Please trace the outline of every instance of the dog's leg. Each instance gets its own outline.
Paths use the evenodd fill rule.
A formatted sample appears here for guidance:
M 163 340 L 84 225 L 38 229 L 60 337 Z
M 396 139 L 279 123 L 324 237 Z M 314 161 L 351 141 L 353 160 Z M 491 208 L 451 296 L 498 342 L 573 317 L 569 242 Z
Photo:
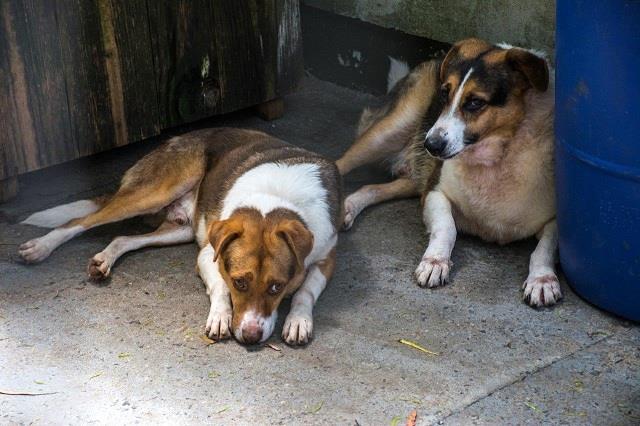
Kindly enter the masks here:
M 451 208 L 451 204 L 444 194 L 436 190 L 429 193 L 425 200 L 423 219 L 430 234 L 429 244 L 415 273 L 419 286 L 436 287 L 447 283 L 450 269 L 450 256 L 455 243 L 457 233 Z
M 420 65 L 413 70 L 410 76 L 398 83 L 398 90 L 394 90 L 391 100 L 384 106 L 377 110 L 365 110 L 361 118 L 361 126 L 362 133 L 348 150 L 336 163 L 341 175 L 345 175 L 355 168 L 383 159 L 398 153 L 409 143 L 433 101 L 440 85 L 439 78 L 439 65 L 437 61 L 429 61 Z M 367 125 L 369 121 L 374 121 L 371 125 Z
M 420 118 L 421 111 L 416 108 L 397 108 L 375 123 L 360 136 L 340 159 L 336 161 L 340 174 L 344 176 L 355 168 L 378 161 L 393 155 L 399 153 L 410 140 L 410 132 L 414 125 Z
M 202 147 L 198 144 L 184 145 L 185 149 L 179 150 L 174 148 L 182 142 L 178 140 L 155 150 L 140 160 L 126 172 L 121 181 L 120 189 L 106 202 L 93 200 L 93 204 L 81 205 L 86 210 L 81 216 L 71 220 L 42 237 L 27 242 L 20 246 L 19 254 L 26 262 L 33 263 L 44 260 L 54 249 L 75 236 L 93 227 L 149 213 L 154 213 L 191 191 L 200 181 L 204 174 L 206 163 Z M 60 220 L 59 216 L 64 214 L 68 216 L 68 212 L 58 209 L 49 212 L 53 219 Z M 97 210 L 95 204 L 101 204 Z
M 562 298 L 559 281 L 554 271 L 558 241 L 556 220 L 553 220 L 545 225 L 541 233 L 539 241 L 530 259 L 529 274 L 523 285 L 524 292 L 523 299 L 530 305 L 536 307 L 552 305 Z
M 144 214 L 154 213 L 158 211 L 191 190 L 196 183 L 199 176 L 178 184 L 163 188 L 160 184 L 153 184 L 153 182 L 135 187 L 124 186 L 98 210 L 83 217 L 75 219 L 41 237 L 29 241 L 19 246 L 19 254 L 27 263 L 35 263 L 46 259 L 53 250 L 72 238 L 93 227 L 122 220 Z
M 97 211 L 81 218 L 73 220 L 41 237 L 29 241 L 19 246 L 19 254 L 27 263 L 35 263 L 43 260 L 49 256 L 53 250 L 72 238 L 93 227 L 122 220 L 139 215 L 157 211 L 172 201 L 153 194 L 146 195 L 134 192 L 120 195 L 116 194 L 110 201 Z
M 335 268 L 335 250 L 334 248 L 326 259 L 311 266 L 308 272 L 304 282 L 292 298 L 291 309 L 285 320 L 283 328 L 282 337 L 287 344 L 294 345 L 304 345 L 309 341 L 313 333 L 313 308 L 320 295 L 324 289 L 328 280 L 331 278 Z
M 213 247 L 208 244 L 200 250 L 197 261 L 198 271 L 206 287 L 211 303 L 210 310 L 206 324 L 205 334 L 217 340 L 229 338 L 231 334 L 232 308 L 231 304 L 230 293 L 226 283 L 220 273 L 218 267 L 218 263 L 213 261 L 214 255 Z
M 350 229 L 353 224 L 356 217 L 366 208 L 372 205 L 393 199 L 413 197 L 417 195 L 417 190 L 413 181 L 408 178 L 399 178 L 389 183 L 364 186 L 346 198 L 344 204 L 345 211 L 344 228 L 346 230 Z
M 96 254 L 90 261 L 88 267 L 88 274 L 93 279 L 103 279 L 109 276 L 112 267 L 119 257 L 128 252 L 151 246 L 164 246 L 190 242 L 193 241 L 194 234 L 191 227 L 168 222 L 163 222 L 157 230 L 148 234 L 132 236 L 123 236 L 115 238 L 102 252 Z

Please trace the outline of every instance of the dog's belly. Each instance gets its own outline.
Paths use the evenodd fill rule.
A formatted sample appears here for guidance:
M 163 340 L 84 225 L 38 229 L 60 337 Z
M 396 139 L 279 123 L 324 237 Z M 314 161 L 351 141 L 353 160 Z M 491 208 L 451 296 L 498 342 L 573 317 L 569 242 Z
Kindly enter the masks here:
M 498 176 L 487 175 L 479 176 L 471 176 L 463 178 L 451 168 L 443 167 L 441 178 L 437 188 L 445 194 L 452 204 L 452 210 L 457 229 L 464 233 L 478 236 L 484 240 L 503 244 L 533 236 L 541 230 L 555 215 L 555 195 L 553 187 L 553 176 L 545 173 L 529 176 L 521 176 L 515 181 L 507 183 Z

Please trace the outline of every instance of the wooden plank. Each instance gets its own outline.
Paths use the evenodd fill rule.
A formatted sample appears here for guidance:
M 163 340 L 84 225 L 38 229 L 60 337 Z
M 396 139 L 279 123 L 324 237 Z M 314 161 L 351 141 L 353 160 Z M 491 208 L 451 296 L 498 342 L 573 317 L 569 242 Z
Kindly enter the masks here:
M 57 34 L 54 3 L 34 0 L 14 0 L 1 3 L 3 45 L 7 55 L 3 69 L 9 70 L 6 74 L 7 81 L 2 90 L 9 93 L 10 98 L 1 100 L 10 104 L 3 106 L 3 115 L 8 115 L 13 122 L 10 145 L 13 149 L 3 149 L 4 153 L 14 151 L 7 156 L 8 161 L 18 161 L 13 165 L 4 165 L 0 167 L 6 175 L 7 170 L 27 171 L 76 158 L 78 154 L 71 132 L 64 77 L 62 71 L 62 61 Z
M 270 121 L 275 120 L 282 117 L 284 113 L 284 100 L 281 98 L 276 98 L 257 105 L 256 107 L 256 111 L 259 117 L 260 117 L 264 120 Z
M 215 74 L 210 70 L 216 68 L 214 52 L 214 45 L 211 1 L 205 0 L 184 1 L 148 0 L 149 21 L 159 107 L 160 121 L 163 128 L 171 127 L 211 115 L 217 111 L 216 107 L 219 96 Z
M 174 126 L 213 115 L 233 111 L 274 99 L 292 90 L 302 74 L 302 56 L 299 25 L 291 25 L 292 20 L 299 19 L 299 2 L 291 0 L 264 0 L 172 1 L 148 1 L 149 18 L 160 109 L 160 121 L 163 128 Z M 286 33 L 293 27 L 298 33 Z M 292 64 L 297 68 L 286 71 Z M 284 74 L 278 77 L 278 69 Z M 286 45 L 293 42 L 293 48 Z
M 105 54 L 104 58 L 108 84 L 112 118 L 115 130 L 116 145 L 121 145 L 146 138 L 160 133 L 158 102 L 149 27 L 146 1 L 108 0 L 98 0 L 103 45 Z
M 85 156 L 108 149 L 116 145 L 116 133 L 120 144 L 127 143 L 125 128 L 126 120 L 124 114 L 120 117 L 121 121 L 117 133 L 112 114 L 111 101 L 105 64 L 105 50 L 103 45 L 99 7 L 96 1 L 78 0 L 57 1 L 58 30 L 63 60 L 63 68 L 67 89 L 68 103 L 74 140 L 80 156 Z
M 8 12 L 9 3 L 3 3 L 0 7 L 0 126 L 0 179 L 6 179 L 26 170 L 27 165 L 24 153 L 18 146 L 20 135 L 20 125 L 18 118 L 16 104 L 26 104 L 26 89 L 24 85 L 18 86 L 22 91 L 15 90 L 16 80 L 12 73 L 11 62 L 15 66 L 23 63 L 16 64 L 15 35 L 11 30 L 12 26 L 11 16 Z M 18 77 L 23 76 L 25 72 L 21 70 L 17 73 Z M 34 164 L 38 164 L 35 155 L 31 160 Z M 24 124 L 30 127 L 30 121 Z M 34 136 L 30 141 L 35 142 Z
M 295 90 L 304 73 L 302 37 L 299 0 L 281 0 L 277 2 L 277 51 L 277 92 L 280 94 L 288 93 Z
M 268 87 L 264 84 L 266 75 L 275 76 L 275 70 L 266 58 L 272 53 L 268 50 L 269 38 L 273 36 L 273 31 L 262 32 L 260 28 L 271 27 L 275 13 L 274 0 L 236 2 L 227 0 L 213 3 L 213 25 L 216 30 L 214 34 L 215 39 L 217 72 L 220 83 L 220 110 L 224 112 L 246 107 L 271 98 L 275 97 L 275 87 L 270 85 Z

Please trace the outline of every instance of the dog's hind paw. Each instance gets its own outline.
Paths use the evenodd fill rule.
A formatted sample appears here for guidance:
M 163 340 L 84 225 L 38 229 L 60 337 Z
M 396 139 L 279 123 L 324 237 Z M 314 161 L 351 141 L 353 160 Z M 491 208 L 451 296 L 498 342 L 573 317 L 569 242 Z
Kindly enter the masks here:
M 87 268 L 87 272 L 90 278 L 94 280 L 101 280 L 105 279 L 109 276 L 111 268 L 111 264 L 103 253 L 98 253 L 90 260 Z
M 232 311 L 216 309 L 212 306 L 206 323 L 205 334 L 210 338 L 216 340 L 221 340 L 229 338 L 231 335 Z
M 37 263 L 47 258 L 51 254 L 52 250 L 46 243 L 43 238 L 37 238 L 26 242 L 19 247 L 19 254 L 22 259 L 27 263 Z
M 342 229 L 346 231 L 352 227 L 354 222 L 356 218 L 361 212 L 364 208 L 362 200 L 362 189 L 350 195 L 345 199 L 344 204 L 344 218 L 343 225 Z
M 549 306 L 554 304 L 562 298 L 559 281 L 556 275 L 552 273 L 548 274 L 540 275 L 530 275 L 524 283 L 523 286 L 523 300 L 531 306 L 536 307 Z
M 313 330 L 313 318 L 302 315 L 289 314 L 286 319 L 283 329 L 282 336 L 283 340 L 288 344 L 293 346 L 298 345 L 304 345 L 308 343 L 312 336 Z
M 430 257 L 424 257 L 414 273 L 419 286 L 431 288 L 444 285 L 448 282 L 451 262 L 450 264 L 449 259 L 429 256 Z

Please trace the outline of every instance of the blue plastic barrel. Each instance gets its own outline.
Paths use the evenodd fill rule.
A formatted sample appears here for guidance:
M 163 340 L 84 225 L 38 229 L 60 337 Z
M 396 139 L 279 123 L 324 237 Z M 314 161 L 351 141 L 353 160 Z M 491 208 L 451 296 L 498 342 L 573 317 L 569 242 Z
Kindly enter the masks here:
M 640 0 L 558 0 L 557 5 L 556 69 L 556 174 L 560 261 L 568 281 L 577 293 L 594 304 L 619 315 L 636 321 L 640 321 Z

